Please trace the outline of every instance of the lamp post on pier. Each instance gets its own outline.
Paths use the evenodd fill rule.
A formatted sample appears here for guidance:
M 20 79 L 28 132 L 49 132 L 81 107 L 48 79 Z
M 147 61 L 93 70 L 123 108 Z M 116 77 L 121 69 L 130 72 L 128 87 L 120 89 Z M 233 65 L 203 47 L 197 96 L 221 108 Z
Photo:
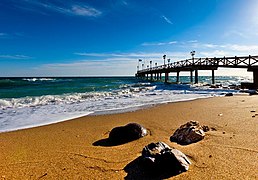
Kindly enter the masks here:
M 195 84 L 199 83 L 198 82 L 198 69 L 195 69 Z M 190 53 L 192 57 L 192 65 L 194 66 L 195 65 L 194 62 L 194 56 L 196 52 L 195 51 L 191 51 Z M 191 72 L 191 82 L 192 80 L 192 70 Z
M 139 65 L 141 61 L 142 63 L 142 59 L 138 59 L 138 64 L 137 68 L 139 72 L 139 69 L 140 65 Z
M 168 63 L 170 63 L 170 59 L 171 61 L 170 57 L 168 60 L 167 58 Z
M 163 57 L 164 61 L 164 67 L 165 65 L 166 55 L 164 53 Z
M 196 51 L 191 51 L 190 53 L 192 57 L 192 60 L 194 60 L 194 58 Z

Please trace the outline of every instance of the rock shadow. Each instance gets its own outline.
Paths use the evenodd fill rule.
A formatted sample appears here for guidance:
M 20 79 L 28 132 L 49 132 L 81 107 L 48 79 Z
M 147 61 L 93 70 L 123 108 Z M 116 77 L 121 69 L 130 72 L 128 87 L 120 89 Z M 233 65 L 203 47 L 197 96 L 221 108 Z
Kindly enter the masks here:
M 128 143 L 132 141 L 135 141 L 133 140 L 127 140 L 115 141 L 109 138 L 104 138 L 106 139 L 101 139 L 97 141 L 95 141 L 92 145 L 96 146 L 100 146 L 109 147 L 122 145 Z
M 139 157 L 132 161 L 124 167 L 124 170 L 127 174 L 127 176 L 123 179 L 128 180 L 151 180 L 149 179 L 156 180 L 160 180 L 169 178 L 177 175 L 181 173 L 181 172 L 170 170 L 172 169 L 160 168 L 152 169 L 148 169 L 144 168 L 144 166 L 142 162 L 142 157 Z

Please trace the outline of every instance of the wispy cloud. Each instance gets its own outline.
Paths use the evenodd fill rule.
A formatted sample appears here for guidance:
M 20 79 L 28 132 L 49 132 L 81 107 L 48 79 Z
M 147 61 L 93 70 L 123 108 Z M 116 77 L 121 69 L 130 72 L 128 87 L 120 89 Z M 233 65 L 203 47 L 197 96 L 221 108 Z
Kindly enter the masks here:
M 18 59 L 23 60 L 28 59 L 32 59 L 32 57 L 24 55 L 0 55 L 0 59 L 9 59 L 20 60 Z
M 75 15 L 84 16 L 89 16 L 96 17 L 102 14 L 100 11 L 94 8 L 86 6 L 73 5 L 70 11 L 69 9 L 68 12 Z
M 93 7 L 92 7 L 85 3 L 74 1 L 61 1 L 55 0 L 51 1 L 47 0 L 48 1 L 32 0 L 22 0 L 19 2 L 13 2 L 16 3 L 16 7 L 26 10 L 36 12 L 43 14 L 49 14 L 48 12 L 50 11 L 67 15 L 79 16 L 90 17 L 97 17 L 103 14 L 102 13 L 101 11 Z
M 146 42 L 141 44 L 143 46 L 155 46 L 170 45 L 179 43 L 176 41 L 171 41 L 169 42 L 152 42 L 154 43 L 150 42 L 151 43 Z
M 3 39 L 10 38 L 10 35 L 6 33 L 0 33 L 0 39 Z
M 164 15 L 163 15 L 160 17 L 164 20 L 166 21 L 164 22 L 168 22 L 167 23 L 172 25 L 173 24 L 171 20 Z
M 162 60 L 163 55 L 166 54 L 169 56 L 174 56 L 172 57 L 178 56 L 183 57 L 181 56 L 186 54 L 185 53 L 183 54 L 180 53 L 180 54 L 173 52 L 150 52 L 152 53 L 146 52 L 137 52 L 133 53 L 76 53 L 74 54 L 86 57 L 94 57 L 99 58 L 101 57 L 102 59 L 117 60 L 125 59 L 128 60 L 135 61 L 139 58 L 150 59 L 160 59 Z
M 190 43 L 197 43 L 199 41 L 197 40 L 190 40 L 186 42 Z
M 234 30 L 228 30 L 230 31 L 226 31 L 223 35 L 223 37 L 236 37 L 247 38 L 248 37 L 247 33 L 244 33 L 240 31 Z

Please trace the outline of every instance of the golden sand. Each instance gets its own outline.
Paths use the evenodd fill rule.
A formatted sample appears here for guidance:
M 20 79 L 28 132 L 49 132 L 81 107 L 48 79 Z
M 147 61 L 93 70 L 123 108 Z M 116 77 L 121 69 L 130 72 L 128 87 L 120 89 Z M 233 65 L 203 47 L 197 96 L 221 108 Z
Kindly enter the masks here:
M 133 161 L 139 157 L 144 146 L 152 142 L 162 141 L 173 147 L 177 148 L 188 156 L 192 163 L 189 170 L 176 176 L 170 177 L 172 179 L 258 179 L 258 96 L 235 96 L 231 97 L 221 97 L 160 105 L 132 112 L 126 113 L 108 115 L 88 116 L 72 120 L 51 125 L 0 134 L 0 179 L 125 179 L 130 179 L 141 178 Z M 104 143 L 99 146 L 93 146 L 94 142 L 104 142 L 108 135 L 109 131 L 114 127 L 124 125 L 130 122 L 135 122 L 140 124 L 148 129 L 149 135 L 141 139 L 117 146 L 108 146 Z M 200 122 L 200 124 L 215 128 L 217 131 L 208 131 L 203 141 L 185 146 L 170 142 L 169 138 L 178 127 L 190 120 L 195 120 Z

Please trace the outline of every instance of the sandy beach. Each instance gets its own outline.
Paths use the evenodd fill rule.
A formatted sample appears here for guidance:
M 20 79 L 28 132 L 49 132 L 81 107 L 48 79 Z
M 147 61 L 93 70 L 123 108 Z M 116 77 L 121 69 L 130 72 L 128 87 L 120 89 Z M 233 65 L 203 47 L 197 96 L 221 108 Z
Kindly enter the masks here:
M 136 159 L 140 156 L 143 147 L 152 142 L 162 141 L 166 143 L 170 146 L 178 149 L 187 155 L 192 163 L 189 170 L 176 176 L 171 177 L 168 179 L 258 179 L 258 174 L 257 170 L 258 164 L 258 96 L 238 95 L 231 97 L 220 97 L 183 102 L 173 103 L 155 106 L 149 108 L 126 113 L 106 115 L 88 116 L 68 121 L 50 125 L 0 134 L 0 179 L 125 179 L 144 179 L 138 168 Z M 195 120 L 216 130 L 207 132 L 204 140 L 193 144 L 183 146 L 170 141 L 169 138 L 178 127 L 190 120 Z M 124 125 L 130 122 L 135 122 L 141 124 L 148 129 L 149 133 L 146 137 L 124 144 L 116 146 L 110 146 L 104 142 L 113 127 Z

